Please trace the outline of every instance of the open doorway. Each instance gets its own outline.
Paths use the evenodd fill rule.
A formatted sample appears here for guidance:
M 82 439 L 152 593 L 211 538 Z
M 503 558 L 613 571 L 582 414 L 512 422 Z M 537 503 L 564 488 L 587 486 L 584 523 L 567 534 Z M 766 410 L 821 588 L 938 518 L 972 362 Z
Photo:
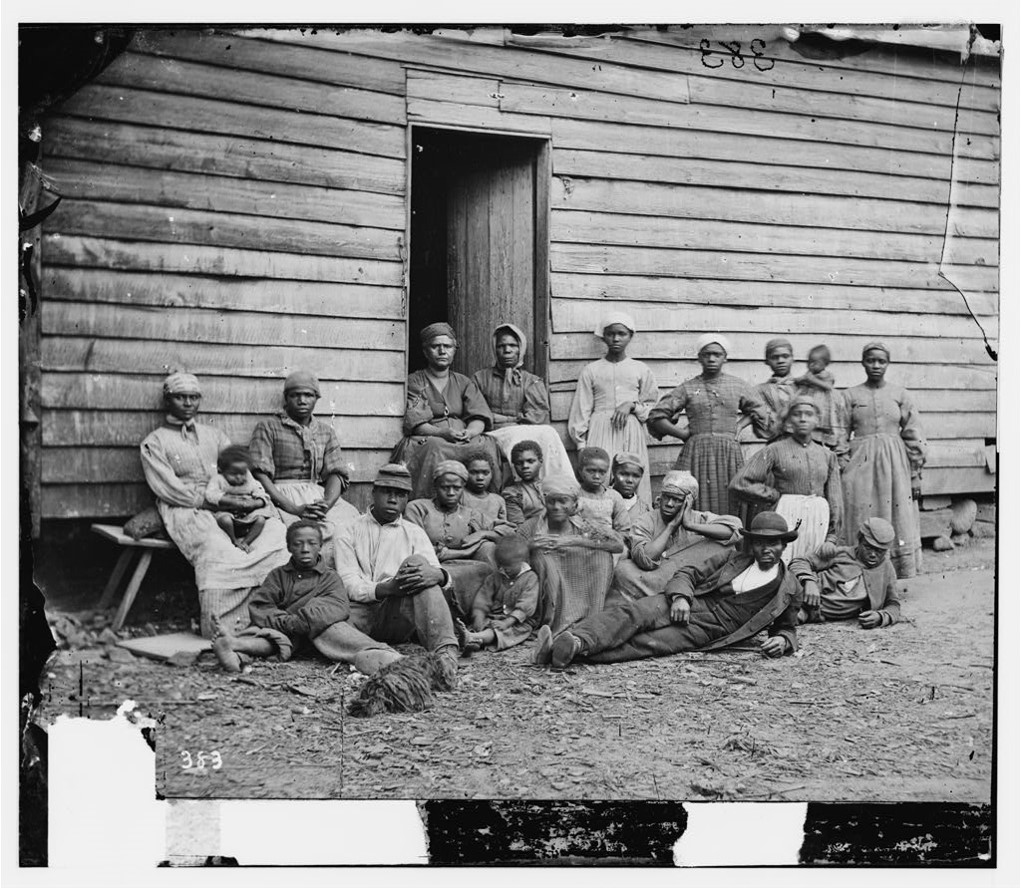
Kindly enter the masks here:
M 493 362 L 491 332 L 499 322 L 514 322 L 530 338 L 524 368 L 545 377 L 548 351 L 548 144 L 543 140 L 416 127 L 412 131 L 410 266 L 410 323 L 409 372 L 425 366 L 418 344 L 418 332 L 429 323 L 445 320 L 454 327 L 460 344 L 453 369 L 467 375 Z

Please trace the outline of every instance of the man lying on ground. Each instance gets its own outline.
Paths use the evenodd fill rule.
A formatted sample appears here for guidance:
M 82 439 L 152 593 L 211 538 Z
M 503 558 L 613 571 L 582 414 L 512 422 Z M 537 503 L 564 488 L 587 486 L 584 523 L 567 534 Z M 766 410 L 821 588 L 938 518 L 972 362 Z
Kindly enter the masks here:
M 593 663 L 619 662 L 690 651 L 712 651 L 743 641 L 766 629 L 769 636 L 760 646 L 763 656 L 779 657 L 797 650 L 797 615 L 801 601 L 801 587 L 780 559 L 786 544 L 797 537 L 797 528 L 789 530 L 785 520 L 773 511 L 757 514 L 749 530 L 742 530 L 751 552 L 723 551 L 713 555 L 702 565 L 685 565 L 671 579 L 664 592 L 604 610 L 574 624 L 554 638 L 546 625 L 539 630 L 536 662 L 562 669 L 578 658 Z

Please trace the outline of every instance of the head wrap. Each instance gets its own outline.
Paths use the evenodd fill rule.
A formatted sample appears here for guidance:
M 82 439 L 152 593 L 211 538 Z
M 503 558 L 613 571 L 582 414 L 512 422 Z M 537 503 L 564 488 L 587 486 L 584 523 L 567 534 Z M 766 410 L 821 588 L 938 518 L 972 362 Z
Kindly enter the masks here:
M 463 481 L 467 481 L 469 475 L 468 471 L 463 463 L 457 460 L 448 459 L 440 462 L 434 467 L 432 474 L 433 482 L 443 475 L 449 474 L 457 476 Z
M 768 341 L 765 346 L 765 358 L 768 360 L 774 350 L 785 347 L 793 353 L 793 348 L 791 342 L 787 339 L 783 337 L 777 337 Z
M 493 342 L 495 351 L 499 336 L 504 332 L 509 332 L 516 338 L 519 344 L 520 348 L 518 360 L 513 369 L 516 370 L 522 366 L 527 349 L 527 339 L 524 333 L 520 328 L 510 322 L 505 322 L 498 325 L 493 332 Z
M 422 347 L 426 346 L 439 336 L 449 336 L 457 345 L 457 339 L 453 329 L 447 322 L 437 322 L 428 325 L 420 331 L 420 340 Z
M 594 337 L 603 338 L 605 328 L 614 324 L 619 324 L 626 327 L 633 335 L 636 331 L 635 323 L 631 315 L 626 312 L 617 310 L 613 310 L 605 313 L 594 331 Z
M 396 463 L 388 463 L 379 469 L 373 483 L 373 487 L 384 487 L 411 492 L 413 488 L 411 473 L 404 464 Z
M 201 390 L 198 378 L 193 374 L 181 372 L 176 372 L 167 376 L 163 383 L 163 391 L 165 395 L 182 394 L 192 394 L 201 395 Z
M 868 352 L 874 350 L 879 350 L 884 352 L 889 360 L 891 356 L 890 351 L 881 341 L 873 341 L 866 344 L 862 350 L 862 361 Z
M 785 417 L 789 417 L 797 406 L 807 406 L 812 408 L 816 414 L 821 416 L 821 412 L 818 404 L 808 394 L 798 394 L 791 400 L 786 409 L 785 413 Z
M 296 370 L 289 374 L 284 381 L 284 390 L 285 394 L 294 389 L 308 389 L 313 391 L 318 399 L 321 393 L 318 379 L 310 372 L 302 370 Z
M 573 477 L 565 475 L 558 475 L 543 479 L 541 485 L 544 496 L 567 496 L 575 499 L 579 496 L 580 490 L 580 485 Z
M 716 344 L 723 348 L 724 352 L 729 355 L 731 350 L 729 342 L 722 334 L 714 333 L 706 333 L 699 337 L 696 343 L 696 354 L 700 354 L 704 348 L 711 344 Z
M 628 466 L 641 470 L 644 474 L 645 470 L 645 466 L 644 462 L 640 456 L 634 453 L 628 452 L 618 452 L 613 458 L 611 467 L 611 471 L 614 473 L 623 467 Z
M 875 548 L 886 550 L 896 540 L 896 533 L 894 527 L 884 519 L 876 517 L 871 517 L 861 524 L 859 533 L 866 543 Z
M 697 499 L 699 492 L 699 485 L 697 479 L 689 472 L 681 470 L 671 470 L 664 476 L 661 487 L 661 493 L 666 493 L 678 496 L 690 496 Z

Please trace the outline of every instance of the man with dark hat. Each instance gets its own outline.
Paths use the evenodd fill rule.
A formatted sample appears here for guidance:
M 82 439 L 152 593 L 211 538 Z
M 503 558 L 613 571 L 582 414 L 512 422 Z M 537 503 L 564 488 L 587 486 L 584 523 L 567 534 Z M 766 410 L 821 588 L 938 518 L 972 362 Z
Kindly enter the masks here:
M 857 546 L 853 547 L 825 543 L 808 556 L 792 558 L 790 570 L 804 586 L 804 606 L 799 615 L 799 622 L 815 622 L 856 618 L 863 629 L 886 627 L 898 622 L 900 615 L 896 570 L 887 554 L 896 539 L 895 529 L 887 520 L 872 516 L 859 526 Z
M 593 663 L 620 662 L 683 652 L 717 650 L 745 640 L 766 629 L 769 636 L 760 646 L 764 656 L 779 657 L 797 650 L 797 616 L 801 601 L 801 587 L 780 559 L 786 544 L 797 537 L 797 528 L 790 530 L 782 516 L 774 512 L 763 512 L 756 516 L 749 530 L 740 530 L 748 543 L 749 552 L 723 550 L 701 563 L 682 567 L 669 582 L 664 592 L 602 611 L 575 624 L 553 639 L 547 627 L 540 631 L 536 662 L 563 668 L 577 658 Z

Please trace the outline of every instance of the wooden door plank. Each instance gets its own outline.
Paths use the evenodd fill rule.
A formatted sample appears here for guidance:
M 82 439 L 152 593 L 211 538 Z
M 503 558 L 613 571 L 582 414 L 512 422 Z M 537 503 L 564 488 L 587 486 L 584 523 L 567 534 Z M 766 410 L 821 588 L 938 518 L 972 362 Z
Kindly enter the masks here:
M 545 116 L 513 114 L 497 109 L 474 105 L 463 105 L 455 103 L 408 98 L 408 122 L 414 124 L 481 130 L 497 133 L 501 132 L 549 137 L 551 128 L 549 118 Z

